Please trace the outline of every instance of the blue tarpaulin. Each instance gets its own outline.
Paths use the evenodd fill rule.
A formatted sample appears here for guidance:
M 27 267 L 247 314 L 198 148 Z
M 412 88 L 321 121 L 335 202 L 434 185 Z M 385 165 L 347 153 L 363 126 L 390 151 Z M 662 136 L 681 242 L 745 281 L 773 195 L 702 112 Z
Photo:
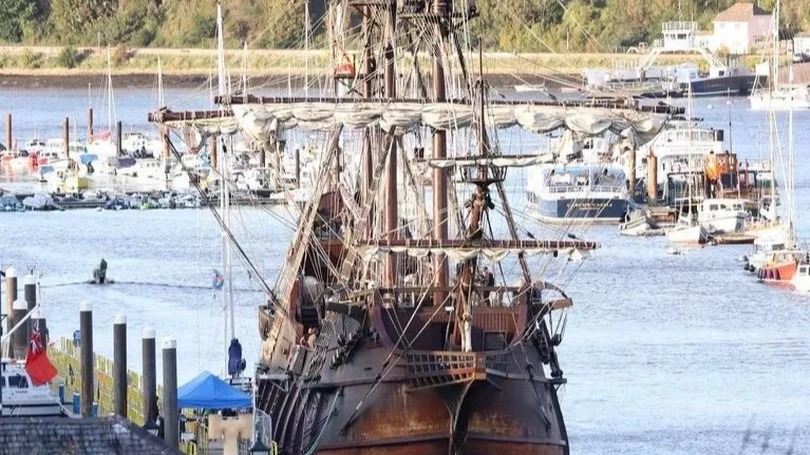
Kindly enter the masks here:
M 183 409 L 231 409 L 248 408 L 252 406 L 251 397 L 209 372 L 205 370 L 195 378 L 178 389 L 178 408 Z

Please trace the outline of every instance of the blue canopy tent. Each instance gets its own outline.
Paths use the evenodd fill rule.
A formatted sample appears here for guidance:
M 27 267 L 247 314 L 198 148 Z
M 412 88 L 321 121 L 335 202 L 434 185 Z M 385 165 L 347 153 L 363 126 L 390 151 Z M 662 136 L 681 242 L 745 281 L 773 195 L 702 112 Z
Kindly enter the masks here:
M 231 385 L 206 370 L 195 378 L 178 389 L 178 408 L 183 409 L 227 409 L 250 408 L 252 404 L 251 396 L 238 390 Z

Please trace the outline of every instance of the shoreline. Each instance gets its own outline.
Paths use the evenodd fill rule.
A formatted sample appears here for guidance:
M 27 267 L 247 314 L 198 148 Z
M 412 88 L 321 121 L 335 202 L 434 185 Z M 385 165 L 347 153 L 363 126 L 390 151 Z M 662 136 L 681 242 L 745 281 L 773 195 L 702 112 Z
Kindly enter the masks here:
M 81 88 L 100 80 L 108 74 L 108 63 L 115 86 L 141 88 L 155 86 L 159 65 L 162 69 L 165 86 L 188 87 L 205 83 L 216 70 L 216 51 L 212 49 L 118 48 L 113 49 L 88 47 L 76 48 L 60 47 L 0 46 L 0 88 Z M 557 54 L 549 53 L 522 53 L 491 52 L 483 54 L 483 72 L 492 85 L 499 87 L 543 83 L 552 88 L 564 85 L 575 87 L 581 85 L 583 71 L 590 68 L 634 67 L 644 58 L 644 54 L 576 53 Z M 235 79 L 244 71 L 253 81 L 261 81 L 261 86 L 286 87 L 290 79 L 296 87 L 308 69 L 312 79 L 326 76 L 337 64 L 326 50 L 270 50 L 258 49 L 246 51 L 231 49 L 225 51 L 226 65 L 231 69 L 230 76 Z M 661 64 L 679 64 L 689 61 L 700 61 L 700 56 L 688 54 L 675 54 L 661 57 Z M 428 65 L 430 57 L 421 53 L 417 58 L 421 64 Z M 350 51 L 349 57 L 360 67 L 358 53 Z M 466 59 L 477 62 L 477 55 L 469 54 Z M 451 72 L 458 73 L 457 63 L 450 66 Z
M 85 89 L 89 84 L 98 85 L 106 77 L 105 73 L 65 74 L 51 74 L 0 72 L 0 89 Z M 544 84 L 549 88 L 555 89 L 565 86 L 582 84 L 582 78 L 576 74 L 562 74 L 550 76 L 540 74 L 488 73 L 484 76 L 492 86 L 500 88 L 526 84 Z M 117 88 L 143 89 L 156 87 L 156 74 L 132 72 L 112 75 L 112 83 Z M 163 74 L 163 83 L 166 88 L 194 88 L 206 83 L 209 79 L 209 74 Z M 248 77 L 254 82 L 261 81 L 261 88 L 286 88 L 288 83 L 287 75 L 269 74 L 259 74 Z M 303 85 L 300 80 L 293 80 L 293 87 L 299 87 Z M 313 81 L 318 78 L 312 76 Z

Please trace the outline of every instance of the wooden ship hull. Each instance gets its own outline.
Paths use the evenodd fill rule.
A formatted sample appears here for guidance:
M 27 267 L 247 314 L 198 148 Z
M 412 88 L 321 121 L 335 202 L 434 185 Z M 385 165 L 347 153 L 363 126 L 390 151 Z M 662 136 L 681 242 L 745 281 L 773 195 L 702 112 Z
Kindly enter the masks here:
M 292 362 L 302 375 L 294 379 L 286 374 L 259 373 L 255 379 L 259 388 L 257 408 L 274 416 L 274 439 L 284 453 L 353 454 L 439 454 L 456 453 L 488 455 L 494 453 L 525 454 L 568 454 L 568 441 L 556 388 L 564 379 L 547 378 L 543 370 L 534 367 L 543 364 L 540 351 L 532 341 L 512 345 L 501 350 L 480 352 L 417 350 L 390 350 L 395 341 L 389 334 L 395 321 L 415 316 L 416 321 L 430 319 L 437 309 L 429 308 L 415 312 L 387 310 L 378 307 L 369 314 L 349 315 L 327 309 L 326 322 L 321 333 L 340 333 L 336 336 L 320 337 L 315 348 L 298 345 L 293 347 Z M 494 338 L 485 336 L 514 326 L 513 318 L 520 317 L 517 309 L 488 308 L 479 310 L 472 345 L 481 349 Z M 433 321 L 425 327 L 420 340 L 441 339 L 450 319 L 441 308 Z M 352 349 L 340 345 L 340 334 L 355 334 L 357 346 Z M 365 331 L 359 321 L 368 317 L 371 323 Z

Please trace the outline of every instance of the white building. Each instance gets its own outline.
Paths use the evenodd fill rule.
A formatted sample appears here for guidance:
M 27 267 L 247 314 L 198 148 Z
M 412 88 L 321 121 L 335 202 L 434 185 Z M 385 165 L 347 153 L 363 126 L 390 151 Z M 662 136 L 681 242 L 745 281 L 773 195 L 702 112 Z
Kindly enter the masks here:
M 793 53 L 804 53 L 810 55 L 810 32 L 804 32 L 795 35 L 793 39 Z
M 713 22 L 714 26 L 713 38 L 709 42 L 711 51 L 718 52 L 721 48 L 733 54 L 747 54 L 752 52 L 756 43 L 768 40 L 772 34 L 771 27 L 772 15 L 754 4 L 740 2 L 723 11 L 716 16 Z

